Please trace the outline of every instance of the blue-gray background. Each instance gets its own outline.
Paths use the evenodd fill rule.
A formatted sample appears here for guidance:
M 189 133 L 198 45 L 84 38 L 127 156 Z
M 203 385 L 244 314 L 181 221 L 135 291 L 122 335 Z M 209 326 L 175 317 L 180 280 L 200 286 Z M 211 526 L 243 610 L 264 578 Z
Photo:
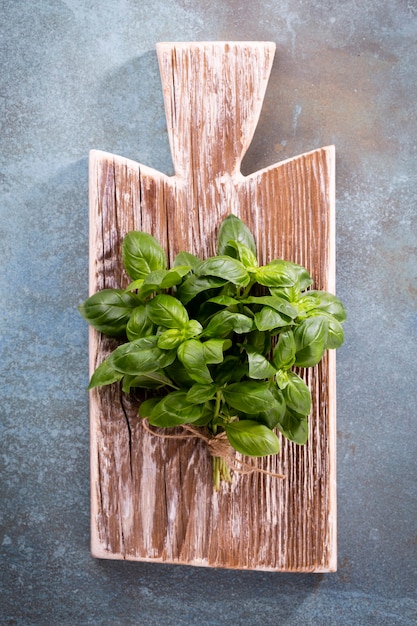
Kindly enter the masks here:
M 417 619 L 416 393 L 415 366 L 416 339 L 417 7 L 416 0 L 315 0 L 233 0 L 1 0 L 0 144 L 1 214 L 1 512 L 1 624 L 25 625 L 279 625 L 415 624 Z M 162 565 L 95 561 L 89 555 L 89 441 L 87 383 L 87 328 L 75 309 L 87 295 L 88 270 L 87 155 L 92 147 L 117 153 L 172 174 L 155 48 L 157 41 L 240 40 L 275 40 L 278 49 L 259 126 L 244 163 L 244 173 L 334 142 L 337 150 L 337 287 L 349 313 L 345 346 L 338 352 L 338 461 L 339 569 L 335 575 L 298 575 L 226 571 Z

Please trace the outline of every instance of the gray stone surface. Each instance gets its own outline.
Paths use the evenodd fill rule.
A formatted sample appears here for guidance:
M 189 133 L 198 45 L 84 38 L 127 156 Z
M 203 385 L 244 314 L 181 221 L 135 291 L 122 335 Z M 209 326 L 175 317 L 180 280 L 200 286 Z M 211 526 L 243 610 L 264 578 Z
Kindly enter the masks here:
M 0 37 L 1 321 L 1 583 L 0 624 L 201 625 L 409 625 L 417 622 L 416 438 L 417 434 L 415 356 L 417 327 L 416 304 L 417 5 L 414 0 L 221 1 L 159 0 L 0 0 Z M 89 556 L 89 462 L 87 380 L 87 328 L 75 309 L 88 293 L 87 153 L 92 147 L 121 154 L 168 173 L 172 172 L 155 50 L 155 42 L 212 39 L 274 40 L 277 44 L 276 58 L 259 127 L 244 163 L 244 173 L 332 142 L 337 147 L 337 244 L 338 294 L 347 306 L 346 344 L 338 354 L 338 433 L 339 570 L 332 575 L 298 575 L 221 571 L 174 566 L 96 561 Z

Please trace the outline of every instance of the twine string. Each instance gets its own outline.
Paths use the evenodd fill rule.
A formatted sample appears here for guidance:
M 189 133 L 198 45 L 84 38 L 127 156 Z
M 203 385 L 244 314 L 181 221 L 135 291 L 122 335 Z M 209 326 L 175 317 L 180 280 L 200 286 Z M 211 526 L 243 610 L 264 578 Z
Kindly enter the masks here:
M 213 457 L 217 457 L 225 459 L 228 463 L 233 471 L 242 475 L 248 475 L 254 473 L 259 473 L 279 479 L 285 479 L 285 475 L 276 473 L 268 470 L 251 465 L 242 459 L 237 459 L 230 444 L 229 444 L 225 431 L 214 436 L 210 434 L 206 434 L 200 430 L 190 425 L 186 424 L 180 425 L 184 432 L 177 434 L 161 433 L 152 429 L 146 419 L 142 419 L 142 425 L 145 430 L 152 435 L 164 439 L 169 439 L 184 440 L 198 438 L 206 443 L 209 454 Z

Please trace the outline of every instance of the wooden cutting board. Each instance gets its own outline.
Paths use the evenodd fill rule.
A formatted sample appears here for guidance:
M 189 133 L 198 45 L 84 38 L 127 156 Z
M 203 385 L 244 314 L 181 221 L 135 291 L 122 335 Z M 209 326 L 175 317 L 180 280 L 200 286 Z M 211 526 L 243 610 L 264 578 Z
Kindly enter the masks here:
M 305 265 L 314 278 L 315 288 L 335 291 L 334 179 L 334 147 L 321 148 L 274 165 L 244 177 L 239 168 L 257 125 L 276 46 L 267 42 L 200 42 L 196 43 L 160 43 L 157 47 L 175 175 L 170 177 L 138 163 L 105 152 L 90 152 L 90 292 L 112 287 L 122 288 L 129 283 L 121 264 L 121 240 L 130 229 L 143 230 L 154 235 L 166 249 L 170 261 L 183 249 L 203 257 L 214 254 L 219 223 L 231 212 L 243 219 L 255 235 L 261 263 L 280 257 Z M 285 475 L 284 481 L 261 473 L 233 476 L 233 482 L 213 492 L 210 459 L 201 441 L 162 440 L 145 431 L 136 412 L 143 395 L 126 396 L 118 384 L 90 391 L 91 451 L 91 514 L 92 552 L 95 557 L 242 569 L 307 572 L 330 572 L 336 569 L 335 353 L 326 354 L 321 364 L 303 374 L 312 391 L 313 407 L 309 420 L 311 437 L 305 447 L 283 440 L 280 455 L 259 460 L 259 467 Z M 91 372 L 115 346 L 115 342 L 90 329 L 90 368 Z

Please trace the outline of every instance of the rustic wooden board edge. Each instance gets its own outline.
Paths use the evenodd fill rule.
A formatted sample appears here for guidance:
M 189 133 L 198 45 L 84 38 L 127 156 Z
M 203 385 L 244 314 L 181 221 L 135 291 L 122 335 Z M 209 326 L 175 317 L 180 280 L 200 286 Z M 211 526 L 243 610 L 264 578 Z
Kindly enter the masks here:
M 195 240 L 198 254 L 208 254 L 207 237 L 231 209 L 233 194 L 240 193 L 242 216 L 254 230 L 264 256 L 271 251 L 315 270 L 316 287 L 334 291 L 335 278 L 334 199 L 334 146 L 321 148 L 268 167 L 247 177 L 240 175 L 239 164 L 254 132 L 272 61 L 274 44 L 264 42 L 190 43 L 184 44 L 161 44 L 158 50 L 175 176 L 169 177 L 128 159 L 99 151 L 90 153 L 90 291 L 126 284 L 120 269 L 120 245 L 123 234 L 133 227 L 161 236 L 172 260 L 175 248 L 192 250 Z M 131 473 L 136 464 L 149 446 L 133 406 L 126 407 L 121 396 L 90 394 L 92 521 L 92 554 L 98 558 L 182 564 L 233 569 L 285 572 L 333 572 L 337 566 L 336 497 L 336 376 L 334 352 L 330 351 L 316 372 L 309 377 L 315 393 L 315 408 L 311 443 L 303 452 L 286 443 L 284 456 L 273 467 L 289 462 L 289 488 L 278 488 L 262 481 L 239 482 L 236 494 L 232 490 L 230 507 L 227 499 L 219 500 L 235 521 L 238 513 L 245 525 L 256 519 L 271 529 L 271 515 L 278 515 L 277 536 L 272 540 L 260 529 L 257 537 L 251 535 L 251 548 L 242 547 L 243 535 L 234 539 L 222 508 L 222 519 L 197 497 L 198 507 L 188 498 L 198 496 L 192 487 L 181 506 L 182 514 L 190 509 L 195 520 L 181 529 L 183 522 L 179 519 L 180 538 L 165 536 L 165 541 L 175 543 L 162 552 L 160 543 L 164 512 L 158 504 L 153 514 L 162 514 L 161 521 L 154 517 L 157 544 L 149 533 L 145 544 L 141 537 L 150 518 L 143 511 L 143 491 L 148 485 L 148 473 L 137 481 Z M 95 332 L 90 331 L 90 372 L 110 348 Z M 199 527 L 208 529 L 210 519 L 217 519 L 230 541 L 203 540 L 204 534 L 194 534 Z M 189 86 L 201 87 L 201 70 L 213 99 L 206 119 L 201 120 L 202 100 Z M 199 170 L 210 162 L 212 182 L 202 171 L 198 195 L 190 177 L 189 161 Z M 162 465 L 178 466 L 178 450 L 169 447 L 173 462 L 154 442 L 151 447 Z M 206 121 L 209 128 L 227 128 L 226 135 L 231 141 L 226 146 L 203 133 Z M 195 455 L 187 445 L 180 464 L 190 456 L 191 468 L 207 467 L 206 454 Z M 256 494 L 253 513 L 244 511 L 239 503 L 243 493 L 246 501 Z M 178 223 L 179 207 L 188 207 L 189 233 L 185 221 Z M 235 189 L 231 196 L 222 188 L 226 181 Z M 179 484 L 167 483 L 177 496 L 182 480 Z M 216 76 L 225 68 L 220 90 Z M 229 86 L 233 86 L 237 100 L 230 99 Z M 249 485 L 259 485 L 256 491 L 246 491 Z M 271 496 L 271 514 L 265 504 Z M 153 210 L 159 205 L 163 207 L 161 215 Z M 211 193 L 205 199 L 204 190 L 209 188 Z M 234 101 L 245 105 L 235 108 Z M 266 550 L 272 550 L 265 560 Z
M 244 570 L 274 572 L 315 573 L 335 572 L 337 568 L 337 511 L 336 488 L 336 361 L 334 351 L 330 351 L 328 356 L 329 360 L 328 374 L 329 378 L 329 433 L 330 465 L 329 469 L 331 490 L 330 497 L 329 518 L 330 540 L 331 546 L 329 551 L 330 557 L 327 567 L 287 568 L 281 569 L 266 567 L 238 568 Z M 110 552 L 103 547 L 98 538 L 95 516 L 97 512 L 92 498 L 91 525 L 91 552 L 94 557 L 101 559 L 120 560 L 187 565 L 199 567 L 214 567 L 202 560 L 189 561 L 173 560 L 138 557 Z M 329 194 L 331 199 L 329 216 L 331 236 L 328 241 L 329 251 L 329 260 L 327 280 L 329 290 L 334 292 L 335 284 L 335 219 L 334 184 Z M 98 150 L 93 150 L 90 154 L 90 207 L 95 207 L 97 198 L 94 174 L 97 159 L 106 158 L 114 159 L 122 164 L 137 165 L 134 161 Z M 97 440 L 95 430 L 97 417 L 94 413 L 94 403 L 90 403 L 91 443 L 91 486 L 93 490 L 99 468 L 97 460 Z M 95 367 L 92 358 L 97 339 L 95 331 L 90 328 L 90 373 Z M 324 150 L 326 151 L 332 173 L 331 178 L 334 182 L 334 165 L 335 161 L 334 146 L 327 146 Z M 90 264 L 90 290 L 93 291 L 95 282 L 93 264 Z M 234 569 L 227 566 L 217 565 L 220 569 Z M 303 155 L 286 160 L 293 161 Z

